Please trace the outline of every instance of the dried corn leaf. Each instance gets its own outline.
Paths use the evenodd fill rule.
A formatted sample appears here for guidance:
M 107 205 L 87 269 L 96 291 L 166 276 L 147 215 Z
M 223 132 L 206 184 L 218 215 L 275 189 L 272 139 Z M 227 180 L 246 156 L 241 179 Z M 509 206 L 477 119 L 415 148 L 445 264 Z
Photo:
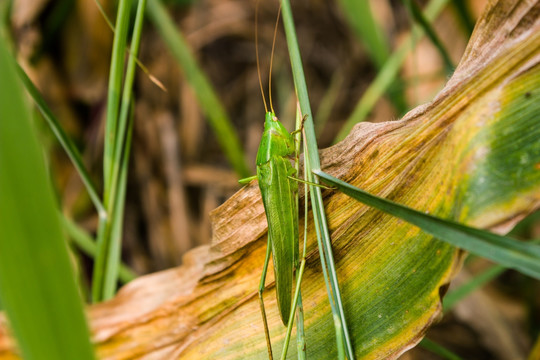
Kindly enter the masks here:
M 416 209 L 478 227 L 504 232 L 522 217 L 540 206 L 540 1 L 492 1 L 481 18 L 459 67 L 442 92 L 431 103 L 413 110 L 400 121 L 360 125 L 341 143 L 320 153 L 324 171 L 370 192 Z M 264 258 L 266 239 L 266 222 L 256 183 L 240 191 L 214 212 L 214 236 L 212 246 L 198 248 L 188 253 L 182 267 L 143 277 L 129 284 L 111 301 L 90 308 L 94 336 L 101 359 L 226 359 L 267 358 L 266 347 L 256 291 Z M 345 309 L 357 357 L 368 359 L 385 359 L 397 357 L 420 340 L 428 326 L 441 315 L 441 296 L 460 266 L 462 252 L 421 232 L 418 228 L 362 205 L 342 194 L 325 191 L 325 200 Z M 302 287 L 305 310 L 308 359 L 332 359 L 336 353 L 332 318 L 323 281 L 314 234 L 309 232 L 307 267 Z M 274 348 L 281 347 L 285 332 L 278 315 L 274 292 L 271 284 L 265 298 Z M 11 354 L 10 343 L 0 336 L 0 356 Z M 296 356 L 292 346 L 289 357 Z

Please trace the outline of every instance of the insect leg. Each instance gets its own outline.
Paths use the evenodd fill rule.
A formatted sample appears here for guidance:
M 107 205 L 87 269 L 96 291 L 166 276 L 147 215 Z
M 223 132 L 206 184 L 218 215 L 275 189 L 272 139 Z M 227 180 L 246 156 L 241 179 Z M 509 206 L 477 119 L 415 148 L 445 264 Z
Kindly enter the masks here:
M 252 176 L 238 180 L 239 183 L 243 185 L 247 184 L 252 181 L 252 180 L 257 179 L 257 175 L 253 175 L 255 176 Z
M 304 115 L 301 121 L 300 127 L 292 132 L 291 131 L 291 135 L 294 135 L 304 130 L 304 124 L 307 119 L 308 115 L 306 115 L 308 114 Z
M 258 292 L 261 312 L 263 318 L 264 328 L 267 346 L 269 358 L 271 360 L 273 359 L 271 342 L 270 337 L 265 309 L 264 305 L 263 294 L 265 287 L 265 282 L 271 251 L 271 242 L 270 237 L 268 237 L 266 255 L 262 273 L 261 276 Z
M 301 291 L 301 284 L 306 262 L 307 234 L 307 214 L 308 207 L 307 200 L 308 186 L 305 184 L 305 191 L 306 195 L 304 200 L 304 209 L 305 213 L 304 218 L 304 238 L 302 256 L 299 264 L 297 258 L 295 266 L 295 271 L 296 285 L 293 299 L 291 307 L 290 316 L 285 340 L 281 355 L 282 360 L 286 359 L 290 337 L 291 337 L 294 314 L 296 313 L 297 317 L 297 349 L 298 359 L 306 359 L 306 347 L 303 322 L 303 309 Z
M 310 182 L 302 179 L 297 178 L 292 176 L 288 176 L 289 179 L 300 182 L 305 184 L 314 186 L 329 190 L 335 190 L 338 188 L 336 187 L 331 187 L 317 183 Z

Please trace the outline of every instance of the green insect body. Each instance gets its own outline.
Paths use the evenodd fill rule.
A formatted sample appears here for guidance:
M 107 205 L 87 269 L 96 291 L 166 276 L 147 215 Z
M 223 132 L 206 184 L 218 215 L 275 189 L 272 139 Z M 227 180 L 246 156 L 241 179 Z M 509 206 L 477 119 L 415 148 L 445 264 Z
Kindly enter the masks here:
M 297 173 L 289 159 L 295 156 L 295 139 L 285 128 L 277 118 L 273 112 L 266 112 L 264 130 L 256 158 L 257 176 L 268 223 L 268 244 L 267 255 L 271 248 L 275 277 L 277 302 L 282 322 L 287 325 L 290 313 L 292 296 L 293 272 L 298 263 L 299 253 L 298 228 L 298 213 L 296 196 L 298 189 L 298 183 L 290 178 Z

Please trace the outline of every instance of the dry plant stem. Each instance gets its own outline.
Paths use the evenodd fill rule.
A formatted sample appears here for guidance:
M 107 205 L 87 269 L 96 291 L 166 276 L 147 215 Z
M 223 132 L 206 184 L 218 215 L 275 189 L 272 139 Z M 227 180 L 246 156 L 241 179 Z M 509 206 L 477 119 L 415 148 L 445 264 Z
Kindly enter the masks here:
M 520 123 L 520 116 L 538 108 L 540 75 L 540 2 L 501 1 L 491 2 L 480 20 L 464 57 L 445 89 L 429 104 L 416 108 L 399 121 L 358 125 L 343 142 L 321 152 L 322 170 L 369 192 L 435 215 L 504 233 L 522 217 L 540 206 L 540 186 L 538 141 L 540 129 L 538 121 Z M 194 249 L 184 257 L 184 266 L 142 277 L 127 285 L 111 301 L 88 308 L 94 339 L 101 359 L 230 359 L 265 358 L 267 353 L 256 290 L 265 254 L 266 222 L 257 184 L 253 183 L 237 193 L 213 213 L 213 245 Z M 440 296 L 459 268 L 463 253 L 421 233 L 417 228 L 368 208 L 341 194 L 325 191 L 324 195 L 342 289 L 356 355 L 368 359 L 394 359 L 418 342 L 427 328 L 441 313 Z M 310 232 L 307 242 L 306 266 L 302 286 L 308 359 L 336 358 L 333 322 L 322 281 L 315 235 Z M 277 310 L 273 286 L 269 277 L 265 299 L 272 343 L 279 348 L 285 338 Z M 14 348 L 4 324 L 0 329 L 0 358 L 14 356 Z M 496 188 L 499 192 L 477 192 L 481 178 Z M 510 161 L 515 153 L 527 156 L 524 162 Z M 504 151 L 504 158 L 493 158 L 497 151 Z M 506 166 L 495 166 L 507 158 Z M 291 347 L 289 356 L 295 356 Z

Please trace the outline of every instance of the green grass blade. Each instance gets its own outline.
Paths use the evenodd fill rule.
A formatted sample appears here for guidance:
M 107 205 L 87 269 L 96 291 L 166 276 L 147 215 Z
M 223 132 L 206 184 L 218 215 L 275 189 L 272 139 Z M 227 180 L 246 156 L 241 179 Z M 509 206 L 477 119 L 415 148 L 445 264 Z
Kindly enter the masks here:
M 356 123 L 364 121 L 367 117 L 380 97 L 384 94 L 396 78 L 400 68 L 413 45 L 413 39 L 419 39 L 423 33 L 420 27 L 414 26 L 412 32 L 399 48 L 393 53 L 360 99 L 351 115 L 335 138 L 334 143 L 342 140 L 351 130 Z M 425 17 L 428 21 L 432 22 L 442 10 L 449 0 L 431 0 L 424 13 Z
M 447 349 L 436 343 L 426 338 L 424 338 L 420 343 L 421 346 L 427 350 L 431 351 L 433 353 L 438 355 L 444 359 L 451 360 L 462 360 L 461 357 L 460 357 Z
M 346 194 L 367 205 L 397 217 L 419 227 L 424 231 L 445 242 L 496 262 L 519 271 L 540 280 L 540 245 L 522 242 L 482 230 L 473 228 L 457 223 L 426 214 L 368 193 L 318 170 L 314 173 Z
M 302 300 L 300 291 L 301 287 L 301 279 L 305 266 L 305 261 L 300 264 L 300 267 L 297 272 L 297 278 L 295 290 L 293 296 L 293 301 L 288 321 L 287 331 L 281 355 L 281 359 L 286 359 L 287 354 L 291 335 L 292 331 L 292 325 L 294 321 L 295 313 L 302 308 Z M 299 334 L 300 327 L 303 331 L 303 323 L 298 322 L 297 327 L 297 335 L 300 342 L 304 339 L 304 334 Z M 298 355 L 299 359 L 304 352 L 299 350 Z M 300 312 L 298 312 L 298 313 L 300 317 Z
M 115 193 L 119 185 L 118 179 L 123 163 L 122 157 L 125 152 L 130 150 L 128 145 L 126 135 L 128 121 L 128 117 L 131 107 L 132 102 L 133 86 L 137 64 L 137 57 L 140 45 L 144 16 L 147 0 L 139 0 L 133 32 L 126 73 L 123 89 L 119 119 L 118 120 L 118 131 L 116 135 L 113 151 L 112 171 L 110 184 L 111 198 L 115 198 Z
M 358 38 L 362 40 L 365 44 L 366 49 L 371 58 L 378 68 L 382 67 L 390 55 L 390 47 L 381 28 L 376 22 L 373 16 L 369 1 L 347 0 L 340 0 L 339 2 L 343 10 L 345 16 Z
M 110 248 L 108 253 L 107 266 L 105 273 L 104 299 L 109 299 L 113 297 L 116 291 L 118 279 L 121 254 L 121 246 L 124 210 L 125 204 L 125 196 L 127 185 L 127 177 L 132 136 L 133 121 L 131 120 L 129 125 L 125 149 L 121 162 L 120 176 L 118 184 L 118 188 L 112 209 L 111 230 Z
M 476 276 L 468 282 L 462 285 L 446 294 L 443 300 L 443 308 L 444 312 L 446 312 L 453 308 L 458 302 L 470 294 L 477 289 L 488 283 L 497 277 L 505 271 L 506 267 L 499 265 L 491 267 L 480 274 Z
M 334 323 L 335 324 L 336 340 L 338 353 L 337 358 L 339 360 L 344 360 L 346 359 L 345 352 L 345 346 L 343 336 L 343 331 L 342 331 L 340 319 L 335 315 L 333 315 Z
M 96 255 L 94 259 L 94 264 L 92 280 L 92 302 L 99 302 L 104 300 L 104 288 L 108 255 L 107 254 L 109 248 L 110 234 L 110 223 L 108 215 L 107 217 L 101 218 L 98 224 L 97 237 L 97 248 Z
M 124 76 L 124 56 L 126 52 L 128 27 L 132 1 L 130 0 L 120 0 L 117 12 L 112 52 L 108 89 L 106 125 L 104 144 L 104 187 L 105 191 L 104 198 L 106 203 L 109 195 L 106 190 L 110 188 L 111 174 L 113 166 L 112 165 L 117 138 L 118 124 L 118 116 L 120 100 L 120 96 L 122 89 L 122 80 Z
M 128 61 L 123 88 L 122 98 L 114 106 L 120 105 L 120 110 L 115 113 L 118 117 L 117 119 L 108 119 L 108 123 L 114 123 L 113 133 L 105 133 L 111 144 L 108 154 L 106 150 L 105 157 L 110 156 L 108 163 L 110 168 L 107 175 L 109 179 L 105 179 L 105 189 L 104 193 L 105 205 L 108 217 L 100 223 L 98 230 L 98 252 L 94 269 L 93 300 L 98 301 L 113 297 L 117 286 L 120 260 L 120 253 L 122 233 L 122 227 L 127 170 L 131 143 L 131 129 L 128 130 L 128 118 L 132 102 L 133 94 L 132 90 L 137 62 L 137 58 L 146 5 L 146 0 L 140 0 L 138 4 Z M 121 33 L 118 28 L 120 20 L 117 20 L 117 26 L 115 32 L 115 42 L 113 46 L 117 46 L 116 39 Z M 120 11 L 126 11 L 130 8 L 120 5 L 118 18 L 122 18 Z M 125 50 L 127 44 L 123 43 L 120 47 Z M 110 93 L 117 90 L 109 88 Z
M 16 78 L 16 70 L 3 38 L 0 38 L 0 134 L 0 216 L 2 227 L 0 235 L 0 299 L 25 359 L 94 359 L 82 303 L 57 215 L 58 210 L 43 159 L 43 154 L 31 125 L 30 114 L 24 103 L 21 85 Z
M 118 8 L 115 28 L 108 88 L 107 111 L 104 144 L 104 204 L 107 212 L 105 217 L 101 218 L 98 227 L 97 245 L 98 249 L 95 259 L 92 282 L 92 300 L 96 303 L 105 299 L 105 292 L 109 253 L 112 245 L 110 240 L 112 212 L 111 207 L 114 203 L 116 187 L 111 184 L 113 180 L 115 147 L 117 143 L 119 114 L 120 96 L 122 89 L 122 80 L 124 76 L 124 57 L 127 46 L 127 35 L 131 5 L 131 0 L 120 0 Z
M 297 339 L 297 360 L 306 360 L 306 344 L 304 318 L 304 308 L 300 291 L 299 290 L 297 304 L 298 308 L 297 313 L 296 335 Z M 300 289 L 305 267 L 306 260 L 308 225 L 308 205 L 307 196 L 305 194 L 304 202 L 304 229 L 300 268 L 297 272 L 298 281 L 296 286 Z M 296 129 L 301 129 L 303 124 L 301 110 L 297 102 Z M 301 142 L 301 132 L 297 138 L 297 154 L 300 154 L 300 144 L 306 144 Z M 304 183 L 304 194 L 308 193 L 309 189 L 308 185 Z M 296 163 L 296 169 L 298 175 L 299 173 L 299 160 Z M 304 178 L 306 178 L 306 172 L 304 167 Z M 299 204 L 299 193 L 296 200 Z M 298 205 L 297 209 L 301 209 Z
M 131 144 L 131 125 L 128 131 L 128 119 L 133 99 L 133 85 L 141 36 L 146 5 L 146 0 L 139 0 L 138 4 L 128 61 L 121 102 L 120 112 L 118 122 L 118 129 L 113 150 L 113 160 L 111 164 L 112 168 L 108 201 L 105 203 L 110 222 L 108 235 L 110 239 L 108 240 L 107 259 L 105 263 L 105 280 L 103 286 L 103 299 L 113 298 L 117 286 L 122 234 L 122 226 L 128 163 Z
M 307 116 L 304 126 L 306 140 L 305 165 L 308 176 L 307 180 L 315 184 L 318 180 L 311 173 L 311 169 L 320 169 L 320 163 L 313 122 L 313 118 L 297 39 L 289 0 L 282 0 L 281 2 L 284 26 L 297 96 L 303 116 Z M 350 359 L 354 359 L 354 353 L 344 313 L 331 244 L 320 187 L 310 185 L 310 190 L 315 226 L 318 238 L 321 263 L 326 281 L 330 280 L 331 293 L 328 293 L 333 313 L 340 318 L 347 355 Z M 328 273 L 325 272 L 328 266 Z
M 342 71 L 337 70 L 333 75 L 330 84 L 327 88 L 323 97 L 321 98 L 314 120 L 316 135 L 322 135 L 323 132 L 327 123 L 330 118 L 331 113 L 336 103 L 339 93 L 339 91 L 343 84 L 345 78 Z
M 531 229 L 535 224 L 540 222 L 540 210 L 538 210 L 533 213 L 529 215 L 518 223 L 512 230 L 508 235 L 514 236 L 520 238 L 529 238 L 533 235 L 530 232 Z M 538 240 L 533 240 L 536 241 Z
M 61 126 L 59 122 L 50 109 L 38 90 L 21 67 L 17 64 L 17 71 L 27 91 L 34 101 L 40 112 L 53 132 L 57 139 L 72 162 L 80 177 L 88 193 L 90 198 L 99 214 L 105 214 L 105 210 L 91 178 L 85 167 L 81 156 L 78 150 Z
M 471 37 L 470 36 L 474 30 L 475 22 L 471 15 L 470 11 L 468 7 L 468 2 L 465 0 L 452 0 L 452 4 L 456 11 L 459 19 L 466 31 L 467 37 Z
M 85 230 L 81 228 L 72 220 L 60 214 L 60 220 L 64 229 L 76 247 L 88 256 L 94 258 L 97 252 L 97 247 L 95 241 Z M 120 264 L 118 277 L 120 281 L 125 284 L 135 279 L 137 276 L 126 264 Z
M 364 43 L 368 53 L 378 70 L 382 68 L 390 56 L 390 45 L 385 37 L 383 29 L 376 23 L 369 1 L 347 0 L 340 0 L 340 4 L 347 19 L 352 28 L 358 37 Z M 407 110 L 407 106 L 402 86 L 398 82 L 396 77 L 387 94 L 400 115 Z
M 479 288 L 493 280 L 507 270 L 506 266 L 498 265 L 494 265 L 477 275 L 465 284 L 463 284 L 446 294 L 443 300 L 443 310 L 446 312 L 453 308 L 457 303 Z M 531 243 L 540 244 L 540 238 L 532 241 Z
M 445 65 L 446 74 L 450 75 L 453 71 L 455 67 L 448 52 L 444 46 L 442 42 L 429 22 L 425 17 L 417 3 L 413 0 L 405 0 L 405 3 L 411 16 L 420 26 L 438 51 Z
M 172 53 L 182 67 L 184 75 L 186 79 L 193 89 L 201 108 L 207 116 L 209 123 L 213 130 L 228 159 L 240 178 L 244 178 L 250 176 L 250 171 L 246 163 L 238 137 L 224 108 L 206 76 L 200 68 L 190 50 L 184 38 L 175 25 L 159 0 L 149 0 L 148 7 L 148 15 Z

